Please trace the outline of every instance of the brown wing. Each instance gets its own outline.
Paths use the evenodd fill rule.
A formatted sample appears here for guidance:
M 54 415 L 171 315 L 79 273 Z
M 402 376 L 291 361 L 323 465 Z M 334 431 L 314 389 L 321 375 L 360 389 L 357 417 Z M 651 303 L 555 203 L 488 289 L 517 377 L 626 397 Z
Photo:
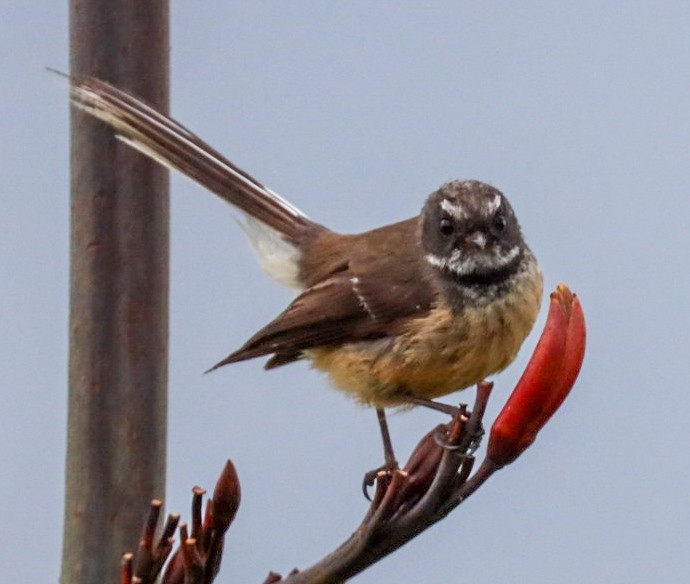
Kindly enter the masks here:
M 305 349 L 327 345 L 335 345 L 379 338 L 391 335 L 408 320 L 426 314 L 430 308 L 434 296 L 430 285 L 420 279 L 412 285 L 409 281 L 386 281 L 371 275 L 356 275 L 347 269 L 306 290 L 278 317 L 258 332 L 242 347 L 214 366 L 212 370 L 227 364 L 265 355 L 275 355 L 266 363 L 266 368 L 276 367 L 299 359 Z

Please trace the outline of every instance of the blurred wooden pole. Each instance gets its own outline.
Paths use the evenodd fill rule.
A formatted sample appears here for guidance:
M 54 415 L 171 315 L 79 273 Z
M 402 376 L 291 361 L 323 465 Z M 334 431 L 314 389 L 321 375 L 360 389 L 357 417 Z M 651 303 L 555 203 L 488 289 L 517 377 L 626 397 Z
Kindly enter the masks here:
M 118 583 L 120 555 L 136 545 L 151 497 L 164 498 L 167 405 L 169 201 L 167 171 L 114 139 L 110 128 L 73 109 L 71 135 L 71 281 L 68 438 L 62 584 Z M 136 94 L 165 112 L 168 108 L 169 82 L 169 0 L 70 0 L 71 76 L 94 75 Z

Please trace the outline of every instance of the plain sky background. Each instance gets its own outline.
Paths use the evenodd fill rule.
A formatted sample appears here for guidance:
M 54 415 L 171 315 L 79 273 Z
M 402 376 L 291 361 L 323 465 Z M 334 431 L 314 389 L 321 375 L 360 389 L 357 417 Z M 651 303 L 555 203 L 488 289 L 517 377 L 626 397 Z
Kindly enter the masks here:
M 439 2 L 172 1 L 172 114 L 319 222 L 341 231 L 360 231 L 417 214 L 426 196 L 449 178 L 475 178 L 492 182 L 509 196 L 545 273 L 547 290 L 562 280 L 580 295 L 590 327 L 584 370 L 570 398 L 524 456 L 497 475 L 450 517 L 354 580 L 361 583 L 473 582 L 610 583 L 687 582 L 690 578 L 690 394 L 688 390 L 690 201 L 690 4 L 686 2 Z M 303 363 L 266 373 L 256 360 L 203 376 L 203 371 L 239 345 L 283 308 L 290 297 L 259 270 L 227 206 L 185 179 L 173 179 L 168 508 L 188 515 L 190 488 L 196 484 L 211 488 L 227 457 L 234 459 L 244 488 L 242 506 L 228 537 L 221 582 L 261 582 L 270 568 L 282 572 L 312 564 L 349 535 L 368 508 L 359 489 L 362 473 L 381 462 L 375 412 L 356 406 Z M 68 104 L 65 84 L 43 71 L 45 66 L 68 70 L 68 2 L 3 2 L 0 29 L 3 81 L 0 85 L 0 165 L 4 193 L 0 200 L 0 310 L 3 389 L 0 395 L 0 564 L 5 582 L 56 582 L 59 573 L 64 487 L 68 281 Z M 417 410 L 391 417 L 393 439 L 402 460 L 440 415 Z M 514 366 L 500 376 L 486 420 L 490 424 L 514 384 L 537 338 L 535 331 Z

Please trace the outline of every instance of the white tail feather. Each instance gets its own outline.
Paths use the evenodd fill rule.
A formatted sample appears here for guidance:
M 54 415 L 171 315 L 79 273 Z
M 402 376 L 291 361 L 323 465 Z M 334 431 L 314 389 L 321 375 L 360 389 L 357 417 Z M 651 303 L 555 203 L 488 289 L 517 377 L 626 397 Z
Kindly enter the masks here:
M 290 243 L 278 232 L 260 221 L 245 213 L 240 208 L 232 207 L 243 216 L 238 222 L 248 239 L 262 268 L 277 282 L 282 285 L 300 290 L 304 288 L 299 279 L 299 260 L 301 255 L 299 249 Z M 166 159 L 144 144 L 133 139 L 118 135 L 118 139 L 172 170 L 176 170 Z
M 299 261 L 301 254 L 298 248 L 285 240 L 279 233 L 263 223 L 243 213 L 244 221 L 238 221 L 256 254 L 261 267 L 277 282 L 293 289 L 302 290 L 304 287 L 299 278 Z

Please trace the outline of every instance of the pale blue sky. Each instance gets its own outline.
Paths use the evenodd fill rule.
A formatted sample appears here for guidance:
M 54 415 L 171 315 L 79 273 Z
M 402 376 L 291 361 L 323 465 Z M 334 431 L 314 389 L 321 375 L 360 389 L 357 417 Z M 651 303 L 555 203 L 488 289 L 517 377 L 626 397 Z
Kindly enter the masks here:
M 564 280 L 581 296 L 589 324 L 589 348 L 582 376 L 571 397 L 529 451 L 440 524 L 354 581 L 362 583 L 474 582 L 609 583 L 685 582 L 690 578 L 690 470 L 688 411 L 690 194 L 690 4 L 686 2 L 378 2 L 172 1 L 172 111 L 178 119 L 319 222 L 341 231 L 359 231 L 416 214 L 428 194 L 450 178 L 487 180 L 506 192 L 543 267 L 548 289 Z M 381 461 L 375 414 L 350 402 L 303 363 L 266 374 L 258 361 L 236 365 L 206 376 L 201 374 L 280 311 L 290 297 L 259 271 L 226 206 L 185 179 L 174 178 L 172 202 L 171 344 L 168 508 L 186 513 L 192 485 L 212 486 L 227 456 L 235 461 L 243 486 L 243 502 L 228 541 L 221 582 L 261 582 L 270 568 L 282 572 L 312 563 L 349 535 L 367 508 L 359 489 L 362 473 Z M 59 572 L 65 446 L 68 249 L 68 109 L 65 85 L 42 70 L 46 66 L 67 70 L 67 2 L 4 3 L 0 11 L 0 44 L 5 82 L 0 85 L 0 157 L 5 193 L 0 200 L 0 256 L 5 276 L 0 281 L 4 389 L 0 394 L 0 516 L 4 525 L 0 561 L 7 582 L 55 582 Z M 416 411 L 392 417 L 392 432 L 400 459 L 438 419 L 437 413 Z M 531 336 L 516 365 L 500 376 L 486 422 L 492 421 L 537 339 Z

